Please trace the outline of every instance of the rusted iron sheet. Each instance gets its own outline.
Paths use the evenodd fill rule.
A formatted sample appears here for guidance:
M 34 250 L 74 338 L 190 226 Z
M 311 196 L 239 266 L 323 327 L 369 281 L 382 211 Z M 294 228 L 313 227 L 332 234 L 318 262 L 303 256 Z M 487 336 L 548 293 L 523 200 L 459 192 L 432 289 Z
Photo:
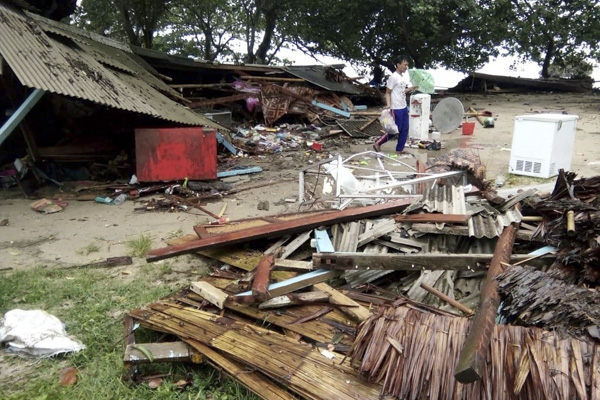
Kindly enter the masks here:
M 276 237 L 286 234 L 300 233 L 323 225 L 327 226 L 343 222 L 400 212 L 414 200 L 410 199 L 403 199 L 398 201 L 364 207 L 359 207 L 308 217 L 300 220 L 279 222 L 264 226 L 254 227 L 233 232 L 225 233 L 183 244 L 149 251 L 146 258 L 148 262 L 156 261 L 180 255 L 192 253 L 202 249 L 243 243 L 260 238 Z
M 509 263 L 518 227 L 516 222 L 505 228 L 499 239 L 486 277 L 486 281 L 481 292 L 481 301 L 478 313 L 474 317 L 473 323 L 464 344 L 455 373 L 455 378 L 462 383 L 470 383 L 481 380 L 486 370 L 487 352 L 495 325 L 495 320 L 500 300 L 496 277 L 503 272 L 503 263 Z

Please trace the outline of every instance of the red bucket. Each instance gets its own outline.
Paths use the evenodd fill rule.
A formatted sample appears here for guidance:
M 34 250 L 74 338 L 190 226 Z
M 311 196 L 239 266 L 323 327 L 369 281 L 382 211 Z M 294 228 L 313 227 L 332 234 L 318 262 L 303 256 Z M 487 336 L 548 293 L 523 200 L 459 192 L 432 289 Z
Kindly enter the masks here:
M 476 122 L 463 122 L 462 127 L 462 134 L 465 135 L 471 135 L 474 133 L 475 123 Z

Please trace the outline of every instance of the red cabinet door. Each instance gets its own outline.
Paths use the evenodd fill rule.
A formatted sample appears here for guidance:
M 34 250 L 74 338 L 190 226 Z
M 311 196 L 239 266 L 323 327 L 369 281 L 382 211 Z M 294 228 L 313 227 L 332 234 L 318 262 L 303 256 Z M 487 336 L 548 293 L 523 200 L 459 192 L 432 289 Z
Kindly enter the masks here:
M 168 181 L 188 179 L 193 180 L 212 180 L 217 178 L 217 147 L 215 130 L 198 127 L 186 127 L 182 128 L 140 128 L 135 130 L 136 160 L 136 174 L 139 181 Z

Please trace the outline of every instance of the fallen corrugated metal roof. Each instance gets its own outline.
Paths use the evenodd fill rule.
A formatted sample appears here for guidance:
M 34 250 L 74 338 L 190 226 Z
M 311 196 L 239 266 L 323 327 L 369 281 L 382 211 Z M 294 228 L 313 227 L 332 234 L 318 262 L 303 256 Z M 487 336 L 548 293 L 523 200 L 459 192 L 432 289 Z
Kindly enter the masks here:
M 520 222 L 522 218 L 521 214 L 518 210 L 512 209 L 502 213 L 492 207 L 484 201 L 476 203 L 466 203 L 463 186 L 457 185 L 437 185 L 426 190 L 422 198 L 409 206 L 405 211 L 405 214 L 423 209 L 429 212 L 438 212 L 444 214 L 451 214 L 472 215 L 468 222 L 469 232 L 469 236 L 479 238 L 491 238 L 498 237 L 502 232 L 504 228 L 514 222 Z
M 338 82 L 327 79 L 327 71 L 331 69 L 331 67 L 321 66 L 288 66 L 283 69 L 293 75 L 306 80 L 311 83 L 331 91 L 357 95 L 363 93 L 360 89 L 347 80 L 342 80 Z
M 152 87 L 151 83 L 159 87 L 158 79 L 151 79 L 149 73 L 143 74 L 140 69 L 127 60 L 127 54 L 123 47 L 112 47 L 115 41 L 106 41 L 91 49 L 88 44 L 94 40 L 89 33 L 70 27 L 59 29 L 60 24 L 38 16 L 34 18 L 0 1 L 0 53 L 23 85 L 53 93 L 91 101 L 95 103 L 119 109 L 152 116 L 157 118 L 188 125 L 202 125 L 220 128 L 208 119 L 171 100 Z M 106 52 L 106 47 L 111 47 L 111 52 Z M 115 53 L 121 54 L 117 61 Z M 122 62 L 119 66 L 114 64 Z

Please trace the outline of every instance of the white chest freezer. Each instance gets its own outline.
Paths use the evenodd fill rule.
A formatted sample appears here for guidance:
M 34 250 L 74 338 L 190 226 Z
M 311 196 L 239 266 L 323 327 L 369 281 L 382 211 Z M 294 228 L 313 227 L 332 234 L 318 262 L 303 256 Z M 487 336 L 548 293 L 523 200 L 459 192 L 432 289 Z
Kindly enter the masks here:
M 409 137 L 421 140 L 428 140 L 429 130 L 431 96 L 428 94 L 416 94 L 411 96 L 410 95 L 409 114 Z
M 578 115 L 552 114 L 536 114 L 530 115 L 515 116 L 515 121 L 509 168 L 509 173 L 544 178 L 548 178 L 558 174 L 559 169 L 570 170 L 573 153 L 576 127 Z

